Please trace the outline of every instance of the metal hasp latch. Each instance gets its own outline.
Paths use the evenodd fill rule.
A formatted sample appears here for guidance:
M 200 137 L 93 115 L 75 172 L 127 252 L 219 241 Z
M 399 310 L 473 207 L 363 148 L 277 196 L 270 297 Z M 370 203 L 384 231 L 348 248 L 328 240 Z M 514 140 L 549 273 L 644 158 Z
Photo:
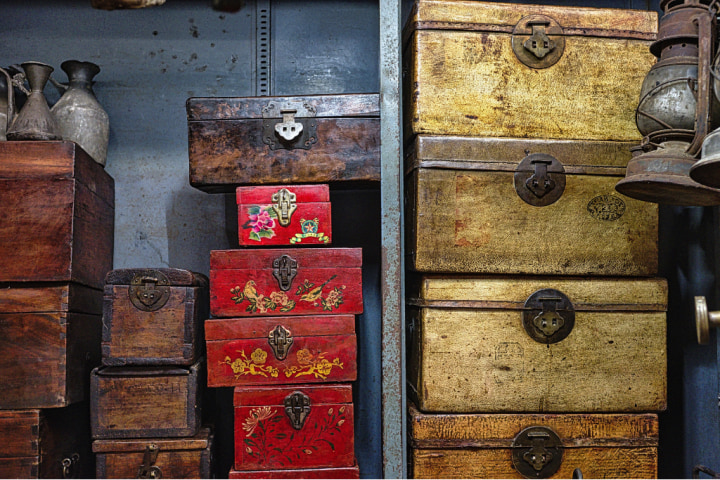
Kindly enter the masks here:
M 263 125 L 263 142 L 269 146 L 271 150 L 284 149 L 310 149 L 312 145 L 317 142 L 316 124 L 316 109 L 307 103 L 300 101 L 281 102 L 277 101 L 271 101 L 262 109 Z
M 273 203 L 272 207 L 276 214 L 280 225 L 286 227 L 290 224 L 291 216 L 297 207 L 296 202 L 296 194 L 291 192 L 287 189 L 284 188 L 279 190 L 270 197 Z
M 563 445 L 558 435 L 551 428 L 540 426 L 532 426 L 521 431 L 514 439 L 512 445 L 512 455 L 513 465 L 520 474 L 527 478 L 547 478 L 555 474 L 561 466 L 563 453 Z
M 528 155 L 522 159 L 516 168 L 513 181 L 516 192 L 526 203 L 535 206 L 547 206 L 558 200 L 564 192 L 566 181 L 564 168 L 561 162 L 551 155 L 540 153 Z
M 283 361 L 287 356 L 294 340 L 290 331 L 280 324 L 268 334 L 268 342 L 277 360 Z
M 305 421 L 310 412 L 310 401 L 309 397 L 301 392 L 297 391 L 289 395 L 284 400 L 285 412 L 289 419 L 294 429 L 299 430 L 303 427 Z
M 562 28 L 557 21 L 547 15 L 531 15 L 522 18 L 516 25 L 512 34 L 512 48 L 517 58 L 525 65 L 532 68 L 540 69 L 549 67 L 557 63 L 564 53 L 565 41 Z
M 162 478 L 162 473 L 161 468 L 155 465 L 159 451 L 159 447 L 155 444 L 148 444 L 145 449 L 143 459 L 143 463 L 139 468 L 137 478 L 142 479 L 157 479 Z
M 575 316 L 574 306 L 566 295 L 556 289 L 541 289 L 529 296 L 524 305 L 522 316 L 523 326 L 530 337 L 537 342 L 545 344 L 556 343 L 566 338 L 574 328 Z
M 298 262 L 288 255 L 283 255 L 273 260 L 273 276 L 277 279 L 279 287 L 282 291 L 287 291 L 290 289 L 293 280 L 297 274 Z
M 149 270 L 141 273 L 136 273 L 132 278 L 128 292 L 129 298 L 132 304 L 138 309 L 142 311 L 156 311 L 163 307 L 167 302 L 170 296 L 170 283 L 166 275 L 159 271 L 153 270 Z
M 78 453 L 74 453 L 70 456 L 65 458 L 61 461 L 62 471 L 62 478 L 65 479 L 77 478 L 78 474 L 78 464 L 80 459 L 80 455 Z

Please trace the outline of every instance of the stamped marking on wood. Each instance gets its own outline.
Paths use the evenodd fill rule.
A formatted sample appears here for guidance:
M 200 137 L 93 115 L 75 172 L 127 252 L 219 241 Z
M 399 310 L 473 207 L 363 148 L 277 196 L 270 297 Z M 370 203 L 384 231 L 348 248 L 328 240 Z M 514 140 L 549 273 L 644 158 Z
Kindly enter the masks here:
M 587 209 L 591 216 L 599 220 L 610 221 L 615 221 L 621 218 L 625 212 L 626 208 L 626 204 L 620 197 L 613 195 L 600 195 L 591 199 L 587 205 Z

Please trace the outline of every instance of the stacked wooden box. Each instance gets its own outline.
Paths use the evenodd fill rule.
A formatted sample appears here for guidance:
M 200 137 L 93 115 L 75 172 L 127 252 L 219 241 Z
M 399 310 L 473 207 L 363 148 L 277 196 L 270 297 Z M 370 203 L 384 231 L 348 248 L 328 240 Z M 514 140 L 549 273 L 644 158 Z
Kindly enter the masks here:
M 71 476 L 92 477 L 93 463 L 89 423 L 89 372 L 99 362 L 102 303 L 102 284 L 105 273 L 112 268 L 114 213 L 114 183 L 112 178 L 80 148 L 72 142 L 0 142 L 0 249 L 0 381 L 0 426 L 6 446 L 0 453 L 0 476 L 7 478 L 59 478 Z
M 456 1 L 418 0 L 404 34 L 407 177 L 408 265 L 413 272 L 407 290 L 409 368 L 411 475 L 415 477 L 568 478 L 578 468 L 587 478 L 657 476 L 658 413 L 666 406 L 666 282 L 657 276 L 657 206 L 624 197 L 613 190 L 640 136 L 633 121 L 642 81 L 654 60 L 648 48 L 658 29 L 654 12 Z
M 213 437 L 212 427 L 202 425 L 202 401 L 205 382 L 203 323 L 208 314 L 208 279 L 204 275 L 181 269 L 159 268 L 155 269 L 120 269 L 109 272 L 106 277 L 103 310 L 102 365 L 94 369 L 91 376 L 91 430 L 94 440 L 92 447 L 96 455 L 96 478 L 211 478 Z

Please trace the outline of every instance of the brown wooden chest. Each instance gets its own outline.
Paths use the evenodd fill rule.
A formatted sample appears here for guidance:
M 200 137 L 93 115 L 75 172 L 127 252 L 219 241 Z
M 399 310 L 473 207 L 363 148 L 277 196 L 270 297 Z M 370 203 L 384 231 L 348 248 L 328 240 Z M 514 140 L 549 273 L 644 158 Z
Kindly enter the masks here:
M 0 478 L 89 478 L 93 476 L 95 464 L 91 449 L 88 402 L 79 402 L 67 407 L 48 409 L 0 410 L 0 435 L 3 440 L 3 447 L 0 451 Z
M 208 279 L 204 275 L 186 270 L 169 268 L 152 269 L 119 269 L 109 272 L 106 278 L 103 315 L 102 364 L 109 366 L 136 365 L 191 365 L 204 355 L 203 322 L 209 315 Z
M 425 272 L 578 275 L 646 276 L 658 274 L 658 205 L 632 199 L 616 192 L 614 186 L 624 175 L 627 162 L 630 158 L 629 145 L 623 142 L 586 142 L 526 139 L 431 136 L 420 135 L 416 138 L 407 160 L 409 175 L 406 182 L 407 208 L 407 247 L 409 268 Z
M 572 478 L 574 470 L 579 469 L 584 478 L 657 478 L 658 432 L 658 417 L 654 414 L 423 414 L 411 406 L 409 412 L 410 461 L 409 475 L 414 478 Z
M 528 277 L 445 277 L 426 275 L 408 288 L 409 353 L 408 358 L 409 395 L 415 399 L 420 410 L 428 412 L 495 413 L 500 412 L 650 412 L 665 410 L 666 405 L 666 327 L 667 285 L 663 279 Z
M 340 95 L 314 95 L 298 97 L 268 97 L 190 98 L 187 102 L 190 184 L 205 191 L 233 191 L 237 185 L 266 184 L 328 183 L 341 181 L 367 182 L 380 180 L 380 123 L 378 94 L 344 94 Z
M 72 403 L 88 399 L 90 370 L 100 363 L 100 341 L 102 326 L 102 291 L 73 283 L 39 284 L 0 284 L 0 351 L 5 353 L 0 357 L 0 409 L 19 409 L 64 407 Z
M 214 437 L 210 427 L 202 427 L 196 435 L 184 438 L 156 438 L 95 440 L 92 444 L 92 449 L 96 454 L 96 478 L 169 478 L 186 479 L 199 478 L 204 479 L 213 478 L 213 449 Z
M 0 282 L 74 282 L 102 289 L 105 275 L 112 268 L 114 233 L 114 180 L 74 142 L 56 142 L 8 141 L 0 143 L 0 205 L 0 243 L 3 247 L 3 253 L 0 257 Z
M 138 367 L 99 367 L 93 370 L 91 377 L 91 432 L 94 439 L 189 437 L 197 434 L 201 425 L 202 400 L 205 381 L 205 365 L 203 359 L 189 368 L 174 366 Z
M 635 125 L 635 112 L 644 78 L 655 61 L 648 47 L 657 34 L 657 13 L 648 11 L 447 0 L 421 0 L 416 2 L 404 32 L 406 139 L 419 134 L 598 140 L 638 141 L 642 138 Z

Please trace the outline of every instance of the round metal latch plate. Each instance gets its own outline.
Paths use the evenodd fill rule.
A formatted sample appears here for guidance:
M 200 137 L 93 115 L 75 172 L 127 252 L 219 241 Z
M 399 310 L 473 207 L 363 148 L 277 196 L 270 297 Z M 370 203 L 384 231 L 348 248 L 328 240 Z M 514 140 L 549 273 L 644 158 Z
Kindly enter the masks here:
M 525 302 L 522 317 L 523 326 L 530 337 L 537 342 L 545 344 L 556 343 L 566 338 L 574 328 L 575 317 L 574 307 L 568 297 L 560 291 L 553 289 L 542 289 L 533 293 Z
M 551 17 L 544 15 L 531 15 L 522 18 L 516 25 L 511 36 L 512 48 L 517 58 L 526 66 L 537 69 L 547 68 L 557 63 L 564 53 L 565 40 L 562 27 Z
M 514 439 L 512 445 L 512 459 L 515 469 L 526 478 L 548 478 L 557 472 L 561 466 L 563 453 L 563 446 L 559 437 L 552 429 L 542 426 L 532 426 L 521 431 Z
M 128 292 L 129 299 L 136 308 L 142 311 L 156 311 L 163 307 L 168 301 L 170 294 L 170 284 L 169 280 L 165 274 L 157 270 L 146 270 L 136 273 L 132 278 Z
M 551 155 L 540 153 L 528 154 L 522 159 L 516 168 L 513 180 L 515 190 L 522 200 L 533 206 L 546 206 L 555 202 L 562 196 L 566 183 L 565 171 L 561 162 Z

